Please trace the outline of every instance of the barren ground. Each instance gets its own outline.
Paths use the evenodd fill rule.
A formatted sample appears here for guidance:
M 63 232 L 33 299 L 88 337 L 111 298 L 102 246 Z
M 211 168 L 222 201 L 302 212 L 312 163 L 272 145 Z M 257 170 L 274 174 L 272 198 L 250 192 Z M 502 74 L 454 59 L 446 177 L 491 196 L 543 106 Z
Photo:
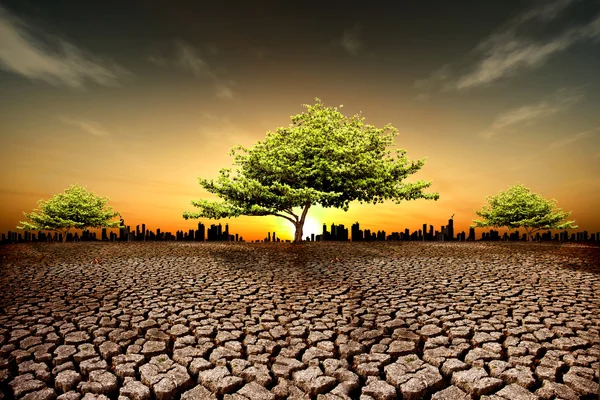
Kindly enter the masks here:
M 39 243 L 0 246 L 0 399 L 169 399 L 422 399 L 593 399 L 598 395 L 600 344 L 600 247 L 591 245 L 528 243 L 307 243 L 299 245 L 280 243 L 184 243 L 173 242 L 109 243 L 78 242 L 61 244 Z

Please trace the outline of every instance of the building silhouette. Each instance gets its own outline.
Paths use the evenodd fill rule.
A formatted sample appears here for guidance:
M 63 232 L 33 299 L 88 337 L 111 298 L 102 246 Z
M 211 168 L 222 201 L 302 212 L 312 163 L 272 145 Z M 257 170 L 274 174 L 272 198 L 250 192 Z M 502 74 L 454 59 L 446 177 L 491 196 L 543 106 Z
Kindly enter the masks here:
M 475 229 L 472 227 L 470 227 L 468 240 L 473 241 L 475 240 Z M 518 234 L 517 237 L 518 239 Z

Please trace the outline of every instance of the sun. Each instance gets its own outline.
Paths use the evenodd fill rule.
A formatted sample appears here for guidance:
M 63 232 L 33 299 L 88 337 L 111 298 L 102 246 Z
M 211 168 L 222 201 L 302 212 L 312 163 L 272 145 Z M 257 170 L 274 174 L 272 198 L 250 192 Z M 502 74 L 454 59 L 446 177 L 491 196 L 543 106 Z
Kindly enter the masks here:
M 303 228 L 302 240 L 306 240 L 307 235 L 309 238 L 314 232 L 315 238 L 315 241 L 318 234 L 322 234 L 322 224 L 315 218 L 307 214 Z M 291 238 L 293 240 L 295 233 L 295 227 L 290 223 L 286 221 L 288 227 L 288 231 Z

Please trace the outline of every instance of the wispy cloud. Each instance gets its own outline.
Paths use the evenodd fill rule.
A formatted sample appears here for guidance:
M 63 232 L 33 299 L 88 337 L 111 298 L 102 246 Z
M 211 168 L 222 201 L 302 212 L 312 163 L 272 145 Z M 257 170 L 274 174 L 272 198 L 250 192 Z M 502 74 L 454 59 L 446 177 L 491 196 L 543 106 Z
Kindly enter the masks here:
M 415 98 L 422 101 L 429 100 L 431 91 L 435 90 L 436 86 L 440 86 L 441 83 L 446 81 L 450 79 L 451 75 L 451 67 L 448 63 L 432 73 L 429 78 L 424 79 L 415 81 L 413 86 L 421 92 Z
M 232 81 L 223 81 L 205 59 L 201 57 L 198 50 L 194 47 L 181 41 L 175 41 L 174 54 L 170 59 L 163 56 L 154 54 L 147 59 L 152 63 L 162 67 L 170 64 L 187 71 L 191 72 L 194 76 L 211 80 L 215 86 L 215 95 L 221 99 L 233 99 L 235 96 L 232 86 L 236 83 Z M 211 48 L 209 45 L 209 51 L 213 54 L 217 53 L 217 49 L 213 44 Z
M 218 98 L 223 99 L 231 99 L 235 96 L 231 88 L 227 86 L 220 83 L 216 85 L 216 94 Z
M 535 69 L 544 65 L 554 54 L 565 50 L 578 41 L 593 36 L 582 32 L 591 32 L 591 25 L 581 29 L 572 29 L 554 39 L 544 43 L 537 43 L 526 40 L 513 39 L 491 44 L 485 51 L 486 55 L 481 60 L 473 71 L 459 78 L 456 84 L 457 90 L 463 90 L 491 83 L 507 76 L 514 75 L 519 69 Z
M 202 113 L 198 127 L 198 131 L 204 138 L 214 138 L 219 140 L 219 142 L 235 143 L 239 143 L 247 147 L 252 142 L 256 140 L 253 134 L 234 122 L 229 117 L 223 117 L 209 113 Z
M 110 132 L 109 132 L 97 122 L 88 120 L 81 119 L 77 119 L 63 116 L 59 116 L 58 119 L 62 122 L 66 124 L 76 126 L 86 132 L 94 136 L 103 137 L 112 136 Z
M 535 104 L 525 105 L 517 108 L 511 109 L 497 116 L 489 128 L 479 135 L 487 139 L 494 136 L 500 131 L 516 125 L 529 125 L 538 120 L 566 110 L 582 99 L 584 95 L 581 87 L 575 88 L 561 89 L 548 99 Z
M 202 123 L 200 129 L 199 129 L 201 133 L 208 133 L 206 134 L 214 133 L 214 129 L 217 128 L 224 131 L 229 132 L 229 135 L 233 136 L 237 136 L 241 134 L 246 134 L 247 132 L 234 123 L 227 117 L 221 117 L 217 115 L 209 113 L 202 113 Z
M 98 60 L 96 57 L 86 53 L 73 44 L 48 32 L 43 32 L 39 29 L 27 24 L 0 6 L 0 68 L 23 76 L 33 80 L 44 81 L 54 85 L 82 89 L 87 81 L 106 86 L 119 86 L 122 79 L 133 75 L 129 72 L 116 64 Z
M 178 42 L 176 45 L 176 61 L 181 67 L 190 71 L 195 75 L 198 76 L 206 75 L 213 79 L 216 79 L 216 75 L 211 70 L 208 65 L 198 54 L 195 48 L 182 42 Z
M 250 52 L 257 58 L 263 60 L 265 57 L 268 53 L 266 47 L 261 45 L 262 46 L 251 46 L 250 48 Z
M 149 56 L 148 59 L 149 62 L 156 65 L 160 66 L 164 66 L 167 64 L 168 60 L 165 58 L 158 56 Z
M 364 43 L 359 36 L 361 31 L 361 27 L 359 24 L 355 24 L 354 26 L 344 31 L 339 41 L 339 45 L 351 55 L 356 55 L 363 49 Z
M 535 7 L 517 16 L 512 20 L 507 23 L 507 27 L 515 28 L 524 23 L 534 20 L 538 20 L 544 22 L 549 22 L 554 19 L 569 6 L 576 2 L 578 0 L 556 0 L 553 2 L 546 2 L 540 7 Z
M 210 43 L 205 46 L 207 51 L 212 54 L 215 55 L 219 53 L 219 49 L 217 45 L 213 43 Z
M 580 132 L 576 134 L 571 135 L 563 139 L 555 141 L 550 144 L 547 149 L 550 150 L 561 148 L 567 146 L 580 140 L 591 136 L 595 132 L 600 131 L 600 126 L 599 126 L 592 129 Z
M 591 21 L 577 26 L 565 26 L 565 18 L 559 19 L 568 13 L 568 8 L 578 3 L 580 0 L 560 0 L 552 2 L 544 3 L 525 12 L 509 21 L 500 29 L 478 44 L 470 55 L 475 58 L 475 66 L 466 68 L 465 72 L 455 74 L 451 76 L 437 72 L 426 79 L 415 82 L 415 87 L 424 91 L 431 91 L 435 88 L 443 90 L 456 90 L 461 91 L 491 84 L 508 77 L 513 76 L 520 71 L 537 69 L 545 65 L 550 58 L 566 50 L 578 42 L 589 40 L 596 42 L 600 39 L 600 14 L 596 15 Z M 532 33 L 531 26 L 542 31 L 553 23 L 552 29 L 562 24 L 563 29 L 556 34 L 536 39 Z

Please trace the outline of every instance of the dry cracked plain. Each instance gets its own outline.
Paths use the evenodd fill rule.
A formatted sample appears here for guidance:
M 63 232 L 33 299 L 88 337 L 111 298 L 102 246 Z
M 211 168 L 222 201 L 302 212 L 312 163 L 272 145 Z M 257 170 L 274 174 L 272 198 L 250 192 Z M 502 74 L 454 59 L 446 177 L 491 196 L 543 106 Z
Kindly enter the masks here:
M 352 399 L 456 399 L 517 400 L 524 399 L 593 399 L 598 395 L 600 343 L 600 247 L 591 245 L 528 243 L 306 243 L 298 245 L 279 243 L 79 243 L 10 244 L 0 248 L 0 399 L 132 399 L 231 399 L 312 399 L 329 400 Z

